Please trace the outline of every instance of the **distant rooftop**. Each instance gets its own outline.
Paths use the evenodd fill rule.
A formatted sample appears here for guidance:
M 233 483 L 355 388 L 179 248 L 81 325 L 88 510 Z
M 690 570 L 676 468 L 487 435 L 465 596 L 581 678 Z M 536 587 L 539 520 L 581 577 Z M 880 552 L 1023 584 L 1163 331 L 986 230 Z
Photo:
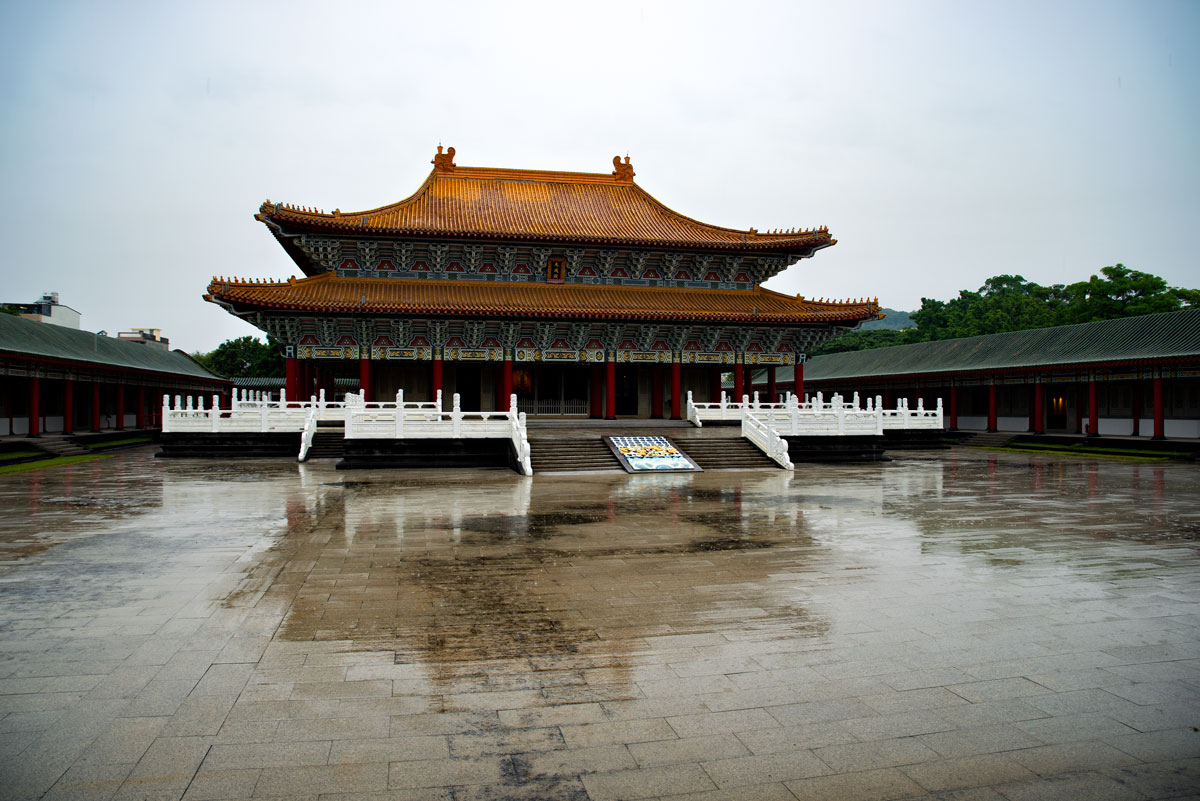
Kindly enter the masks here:
M 0 314 L 0 354 L 29 355 L 74 362 L 82 362 L 147 371 L 184 375 L 200 378 L 222 380 L 203 367 L 182 351 L 162 350 L 84 331 L 48 325 L 6 314 Z

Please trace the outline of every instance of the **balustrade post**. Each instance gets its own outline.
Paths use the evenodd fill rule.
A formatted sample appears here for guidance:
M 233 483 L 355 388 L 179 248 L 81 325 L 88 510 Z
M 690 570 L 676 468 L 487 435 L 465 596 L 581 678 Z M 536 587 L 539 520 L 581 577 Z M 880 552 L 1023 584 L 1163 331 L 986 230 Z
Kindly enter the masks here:
M 452 396 L 452 409 L 451 413 L 452 427 L 452 436 L 455 438 L 460 438 L 462 433 L 462 414 L 460 406 L 460 394 L 455 392 Z

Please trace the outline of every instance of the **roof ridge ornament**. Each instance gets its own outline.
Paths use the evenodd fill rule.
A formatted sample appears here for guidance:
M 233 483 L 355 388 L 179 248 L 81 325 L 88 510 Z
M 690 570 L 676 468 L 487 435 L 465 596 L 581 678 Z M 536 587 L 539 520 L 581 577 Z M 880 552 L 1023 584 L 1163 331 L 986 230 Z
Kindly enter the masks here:
M 451 172 L 456 166 L 453 160 L 455 155 L 455 148 L 450 146 L 444 154 L 443 147 L 440 143 L 437 147 L 437 151 L 431 163 L 434 165 L 434 171 L 441 173 Z
M 626 154 L 623 164 L 619 155 L 613 157 L 613 164 L 615 168 L 612 173 L 617 183 L 632 183 L 635 173 L 630 162 L 630 157 Z

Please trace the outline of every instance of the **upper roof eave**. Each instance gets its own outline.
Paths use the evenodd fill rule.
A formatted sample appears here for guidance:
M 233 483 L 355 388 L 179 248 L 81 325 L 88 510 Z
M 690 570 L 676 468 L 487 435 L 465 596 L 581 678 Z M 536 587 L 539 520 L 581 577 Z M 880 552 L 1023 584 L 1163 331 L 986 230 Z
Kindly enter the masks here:
M 679 247 L 698 250 L 783 252 L 807 255 L 835 243 L 824 226 L 815 229 L 767 232 L 727 228 L 701 222 L 668 208 L 634 182 L 632 166 L 615 159 L 613 174 L 461 167 L 453 164 L 453 148 L 447 156 L 439 149 L 432 172 L 412 195 L 392 204 L 344 214 L 336 208 L 332 213 L 267 201 L 260 206 L 256 219 L 282 227 L 370 236 L 401 236 L 611 244 L 645 247 Z

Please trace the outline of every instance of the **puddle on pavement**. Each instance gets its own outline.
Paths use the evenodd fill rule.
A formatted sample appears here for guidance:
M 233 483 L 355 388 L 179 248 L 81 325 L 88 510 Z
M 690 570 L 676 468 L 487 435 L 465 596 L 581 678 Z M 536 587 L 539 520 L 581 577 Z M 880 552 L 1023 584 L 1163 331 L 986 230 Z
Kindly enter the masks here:
M 860 576 L 865 585 L 879 573 L 963 562 L 973 570 L 1010 573 L 1045 564 L 1076 582 L 1121 575 L 1124 549 L 1163 545 L 1192 548 L 1200 533 L 1200 515 L 1192 501 L 1200 489 L 1195 466 L 1076 462 L 1021 455 L 984 456 L 951 452 L 872 465 L 802 466 L 794 472 L 519 477 L 499 471 L 335 473 L 332 466 L 272 461 L 157 461 L 143 454 L 122 454 L 103 470 L 85 464 L 0 478 L 0 500 L 8 510 L 1 540 L 7 591 L 36 573 L 52 588 L 72 578 L 44 554 L 68 547 L 96 577 L 89 591 L 96 604 L 146 603 L 126 590 L 135 574 L 150 581 L 187 563 L 193 580 L 221 582 L 220 602 L 231 608 L 278 608 L 282 640 L 342 642 L 351 650 L 390 650 L 399 662 L 428 663 L 433 681 L 461 680 L 481 662 L 527 660 L 569 671 L 587 663 L 628 671 L 663 637 L 694 632 L 716 633 L 725 640 L 803 638 L 818 644 L 830 635 L 834 612 L 818 601 L 821 575 Z M 11 596 L 18 600 L 46 597 L 31 585 Z

